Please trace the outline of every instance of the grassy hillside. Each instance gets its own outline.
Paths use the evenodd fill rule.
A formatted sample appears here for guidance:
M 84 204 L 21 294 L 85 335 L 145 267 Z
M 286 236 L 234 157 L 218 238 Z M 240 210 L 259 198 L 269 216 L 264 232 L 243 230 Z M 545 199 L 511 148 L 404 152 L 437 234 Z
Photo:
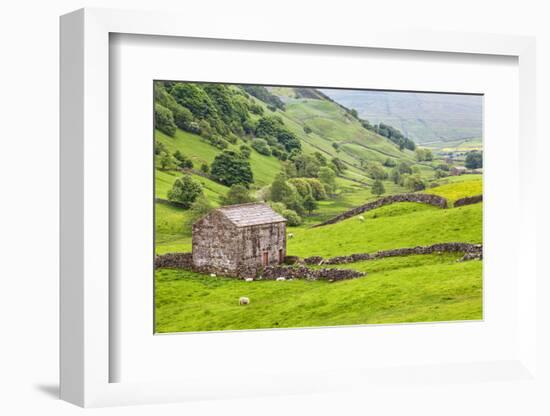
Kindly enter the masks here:
M 155 250 L 157 254 L 191 251 L 190 210 L 166 201 L 175 181 L 186 176 L 199 185 L 210 206 L 219 207 L 230 189 L 220 172 L 214 175 L 213 162 L 220 155 L 227 156 L 223 149 L 233 152 L 235 158 L 249 167 L 253 177 L 245 182 L 250 197 L 271 199 L 290 207 L 293 201 L 286 199 L 275 200 L 267 190 L 282 170 L 288 177 L 313 179 L 327 194 L 326 200 L 319 196 L 312 213 L 302 210 L 302 225 L 287 227 L 294 236 L 287 241 L 287 254 L 303 257 L 318 255 L 326 257 L 454 241 L 482 243 L 482 203 L 453 209 L 452 204 L 457 199 L 482 193 L 481 175 L 447 176 L 438 166 L 445 163 L 436 152 L 433 160 L 425 160 L 406 147 L 387 131 L 374 130 L 351 111 L 314 89 L 183 83 L 164 82 L 155 92 L 155 198 Z M 365 277 L 331 284 L 323 281 L 246 281 L 181 270 L 158 269 L 155 273 L 156 331 L 166 332 L 357 324 L 482 319 L 482 261 L 457 262 L 462 253 L 454 253 L 382 259 L 339 266 L 367 272 Z M 311 226 L 377 198 L 371 191 L 378 173 L 374 167 L 388 174 L 404 167 L 402 180 L 383 179 L 384 195 L 416 191 L 440 195 L 451 201 L 451 209 L 441 209 L 422 204 L 402 203 L 382 207 L 336 224 L 315 228 Z M 300 178 L 297 184 L 283 177 L 283 185 L 292 183 L 293 200 L 303 204 L 306 196 L 297 194 L 298 184 L 310 183 Z M 239 175 L 236 163 L 224 166 L 223 172 Z M 237 305 L 240 296 L 248 296 L 252 303 L 245 307 Z M 321 169 L 328 169 L 335 177 L 321 180 Z M 421 187 L 411 187 L 411 179 L 422 181 Z M 316 173 L 304 168 L 318 163 Z M 243 144 L 252 149 L 247 156 Z M 199 171 L 205 163 L 207 173 Z
M 445 254 L 382 259 L 345 266 L 368 272 L 366 277 L 332 284 L 327 282 L 298 280 L 281 282 L 271 281 L 246 282 L 229 278 L 206 276 L 186 271 L 162 269 L 156 273 L 156 331 L 168 332 L 302 327 L 381 323 L 423 322 L 482 319 L 482 297 L 481 261 L 457 263 L 458 254 Z M 250 305 L 243 307 L 238 305 L 238 298 L 245 295 L 251 299 Z

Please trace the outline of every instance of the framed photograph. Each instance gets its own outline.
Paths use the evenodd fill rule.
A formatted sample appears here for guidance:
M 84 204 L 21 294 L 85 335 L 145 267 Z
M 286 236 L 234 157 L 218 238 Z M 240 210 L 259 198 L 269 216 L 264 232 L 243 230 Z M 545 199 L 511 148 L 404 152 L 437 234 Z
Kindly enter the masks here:
M 229 23 L 211 29 L 192 23 L 182 28 L 176 15 L 87 9 L 61 17 L 61 397 L 81 407 L 340 391 L 393 385 L 397 390 L 411 383 L 452 383 L 459 380 L 480 389 L 481 382 L 537 382 L 535 219 L 527 210 L 531 195 L 527 171 L 534 164 L 535 116 L 534 39 L 522 37 L 440 33 L 346 32 L 328 40 L 320 26 L 304 35 L 296 29 L 281 33 L 268 25 L 244 35 L 233 34 Z

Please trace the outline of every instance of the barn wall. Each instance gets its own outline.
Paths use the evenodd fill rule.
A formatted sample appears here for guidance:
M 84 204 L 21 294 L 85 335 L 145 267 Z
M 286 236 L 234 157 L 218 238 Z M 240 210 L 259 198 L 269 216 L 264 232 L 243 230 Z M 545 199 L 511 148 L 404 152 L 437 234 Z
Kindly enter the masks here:
M 286 256 L 286 223 L 273 223 L 248 227 L 241 229 L 241 239 L 242 253 L 240 261 L 240 269 L 246 274 L 245 270 L 258 270 L 262 268 L 262 257 L 264 252 L 268 252 L 268 257 L 269 265 L 279 264 L 279 249 L 283 249 L 282 256 Z
M 236 273 L 238 263 L 240 246 L 236 243 L 240 235 L 239 230 L 220 213 L 214 212 L 193 225 L 192 251 L 194 267 L 198 270 L 209 272 L 214 272 L 228 274 L 232 274 Z

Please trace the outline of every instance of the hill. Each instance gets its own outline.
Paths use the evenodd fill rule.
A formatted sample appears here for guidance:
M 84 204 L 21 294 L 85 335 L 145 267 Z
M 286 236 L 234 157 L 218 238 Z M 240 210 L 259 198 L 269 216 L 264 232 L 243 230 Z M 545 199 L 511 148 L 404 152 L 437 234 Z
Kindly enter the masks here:
M 454 141 L 459 144 L 466 139 L 478 138 L 482 137 L 482 109 L 483 97 L 478 95 L 440 94 L 405 92 L 354 90 L 323 89 L 322 92 L 346 107 L 355 109 L 361 117 L 366 119 L 373 123 L 386 123 L 399 129 L 420 145 L 431 145 L 435 147 L 451 147 Z M 448 142 L 448 146 L 443 145 Z

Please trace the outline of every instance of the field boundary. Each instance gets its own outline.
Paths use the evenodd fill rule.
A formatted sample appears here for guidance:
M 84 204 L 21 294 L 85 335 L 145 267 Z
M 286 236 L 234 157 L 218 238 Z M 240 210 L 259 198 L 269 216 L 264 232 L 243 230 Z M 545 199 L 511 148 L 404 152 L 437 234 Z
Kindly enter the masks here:
M 336 223 L 365 212 L 390 204 L 404 202 L 409 202 L 422 203 L 438 207 L 444 209 L 448 207 L 448 202 L 446 198 L 436 195 L 430 194 L 408 193 L 398 194 L 386 196 L 351 209 L 319 224 L 312 225 L 312 228 L 323 226 Z
M 350 263 L 354 263 L 360 261 L 371 260 L 390 257 L 398 257 L 411 255 L 441 253 L 446 252 L 465 253 L 461 260 L 465 260 L 482 259 L 483 244 L 477 244 L 458 242 L 447 242 L 445 243 L 438 243 L 428 246 L 420 246 L 379 251 L 372 253 L 360 253 L 343 256 L 338 256 L 326 259 L 320 256 L 313 256 L 303 259 L 304 263 L 310 265 L 333 265 Z

